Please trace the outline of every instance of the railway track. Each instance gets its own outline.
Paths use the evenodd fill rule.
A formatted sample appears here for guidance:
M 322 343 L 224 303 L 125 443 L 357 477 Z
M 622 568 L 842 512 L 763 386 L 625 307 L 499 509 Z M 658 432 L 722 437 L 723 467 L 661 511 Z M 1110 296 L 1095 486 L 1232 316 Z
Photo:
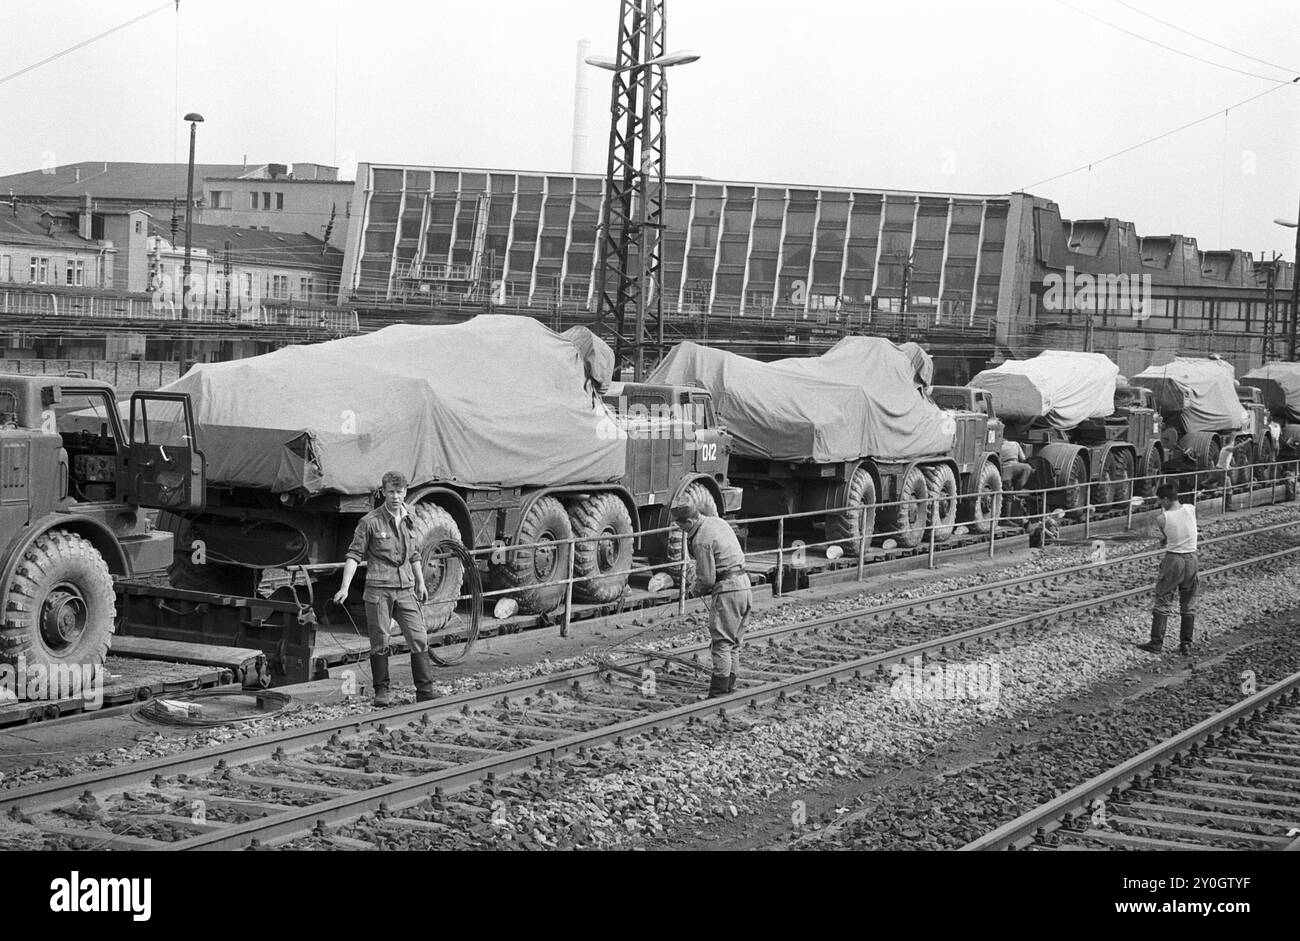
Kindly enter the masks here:
M 386 827 L 433 828 L 453 789 L 528 767 L 543 767 L 562 756 L 709 715 L 755 707 L 798 689 L 872 677 L 898 662 L 948 654 L 1069 618 L 1136 601 L 1151 590 L 1154 551 L 835 614 L 818 620 L 775 627 L 750 635 L 738 691 L 721 699 L 701 702 L 706 643 L 667 652 L 639 653 L 622 660 L 302 729 L 297 729 L 0 793 L 0 811 L 40 832 L 47 846 L 72 849 L 227 849 L 282 841 L 371 812 L 383 812 Z M 1300 520 L 1203 541 L 1206 578 L 1300 555 Z
M 1096 850 L 1119 849 L 1162 850 L 1300 850 L 1300 673 L 1296 673 L 1224 710 L 966 845 L 963 850 Z

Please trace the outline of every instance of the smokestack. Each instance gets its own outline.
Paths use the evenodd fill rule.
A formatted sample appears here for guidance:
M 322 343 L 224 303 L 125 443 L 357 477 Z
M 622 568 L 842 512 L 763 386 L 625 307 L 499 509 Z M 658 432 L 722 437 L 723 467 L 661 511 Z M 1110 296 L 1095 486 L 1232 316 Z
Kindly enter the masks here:
M 589 87 L 587 78 L 590 68 L 585 62 L 590 50 L 590 41 L 582 38 L 577 45 L 577 51 L 571 167 L 573 173 L 585 173 L 587 147 L 589 139 L 588 116 Z

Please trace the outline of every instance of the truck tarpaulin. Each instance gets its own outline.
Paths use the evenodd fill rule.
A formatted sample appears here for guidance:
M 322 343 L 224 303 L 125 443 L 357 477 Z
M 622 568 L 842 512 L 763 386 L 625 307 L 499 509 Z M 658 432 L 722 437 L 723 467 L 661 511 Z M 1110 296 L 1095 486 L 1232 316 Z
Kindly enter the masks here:
M 164 390 L 191 394 L 209 483 L 286 492 L 365 494 L 376 488 L 384 471 L 399 470 L 415 484 L 443 481 L 469 486 L 513 486 L 603 482 L 622 476 L 626 461 L 626 442 L 598 431 L 609 424 L 609 413 L 585 385 L 596 368 L 590 343 L 584 348 L 528 317 L 492 315 L 449 326 L 394 325 L 369 334 L 312 345 L 290 346 L 265 355 L 223 363 L 197 365 Z
M 1253 369 L 1241 379 L 1241 384 L 1260 389 L 1263 400 L 1271 415 L 1289 423 L 1300 423 L 1300 363 L 1286 362 L 1275 362 Z
M 1151 389 L 1156 409 L 1171 423 L 1175 422 L 1187 433 L 1204 431 L 1215 432 L 1236 429 L 1243 424 L 1243 409 L 1237 397 L 1233 366 L 1225 360 L 1197 358 L 1176 358 L 1168 364 L 1149 367 L 1132 378 L 1132 383 Z
M 711 393 L 717 412 L 736 441 L 736 453 L 742 456 L 787 461 L 828 463 L 870 456 L 882 459 L 907 459 L 949 452 L 956 428 L 952 418 L 920 395 L 915 385 L 915 367 L 908 355 L 886 339 L 848 336 L 820 357 L 782 359 L 769 364 L 688 342 L 674 347 L 648 380 L 653 383 L 701 385 Z
M 1105 356 L 1094 353 L 1048 350 L 1029 360 L 1007 360 L 996 367 L 978 373 L 968 385 L 991 392 L 996 416 L 1009 423 L 1029 423 L 1040 419 L 1057 428 L 1070 429 L 1089 419 L 1106 417 L 1113 413 L 1118 366 Z

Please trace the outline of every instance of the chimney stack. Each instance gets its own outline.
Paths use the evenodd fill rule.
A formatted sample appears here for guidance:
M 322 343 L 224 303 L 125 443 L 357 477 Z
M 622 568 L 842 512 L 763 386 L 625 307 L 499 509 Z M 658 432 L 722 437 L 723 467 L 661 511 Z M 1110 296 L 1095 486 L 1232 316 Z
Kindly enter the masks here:
M 82 239 L 89 241 L 92 239 L 92 200 L 89 194 L 82 195 L 82 204 L 79 216 L 79 234 Z
M 586 158 L 589 136 L 587 115 L 588 111 L 589 89 L 587 78 L 590 67 L 584 63 L 590 49 L 590 41 L 582 38 L 577 45 L 577 52 L 571 166 L 571 172 L 576 173 L 585 172 Z
M 79 184 L 80 180 L 80 168 L 74 168 L 74 182 Z

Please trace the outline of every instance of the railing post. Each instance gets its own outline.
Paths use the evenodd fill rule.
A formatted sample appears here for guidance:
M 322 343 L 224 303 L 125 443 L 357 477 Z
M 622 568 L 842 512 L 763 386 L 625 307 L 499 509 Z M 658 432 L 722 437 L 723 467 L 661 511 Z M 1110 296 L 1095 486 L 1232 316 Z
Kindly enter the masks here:
M 689 554 L 685 537 L 683 533 L 682 544 L 682 557 L 679 563 L 680 567 L 679 587 L 678 596 L 678 615 L 684 615 L 686 610 L 687 590 L 687 574 L 688 572 L 687 561 Z
M 857 581 L 861 582 L 864 577 L 865 555 L 868 545 L 868 540 L 865 528 L 865 522 L 867 509 L 864 504 L 859 510 L 859 539 L 857 569 Z
M 782 593 L 782 587 L 784 568 L 784 530 L 785 518 L 784 515 L 778 520 L 778 538 L 777 557 L 776 578 L 774 588 L 774 595 L 779 598 Z
M 933 569 L 935 565 L 936 534 L 938 519 L 938 497 L 931 496 L 929 502 L 930 537 L 928 559 L 928 568 Z
M 568 540 L 567 576 L 564 617 L 559 636 L 566 638 L 569 636 L 569 629 L 572 617 L 572 603 L 576 548 L 576 537 Z
M 994 558 L 994 549 L 1002 506 L 1002 490 L 1000 487 L 993 495 L 991 507 L 991 522 L 989 528 L 989 547 L 988 556 L 990 559 Z M 977 493 L 976 500 L 980 499 Z

